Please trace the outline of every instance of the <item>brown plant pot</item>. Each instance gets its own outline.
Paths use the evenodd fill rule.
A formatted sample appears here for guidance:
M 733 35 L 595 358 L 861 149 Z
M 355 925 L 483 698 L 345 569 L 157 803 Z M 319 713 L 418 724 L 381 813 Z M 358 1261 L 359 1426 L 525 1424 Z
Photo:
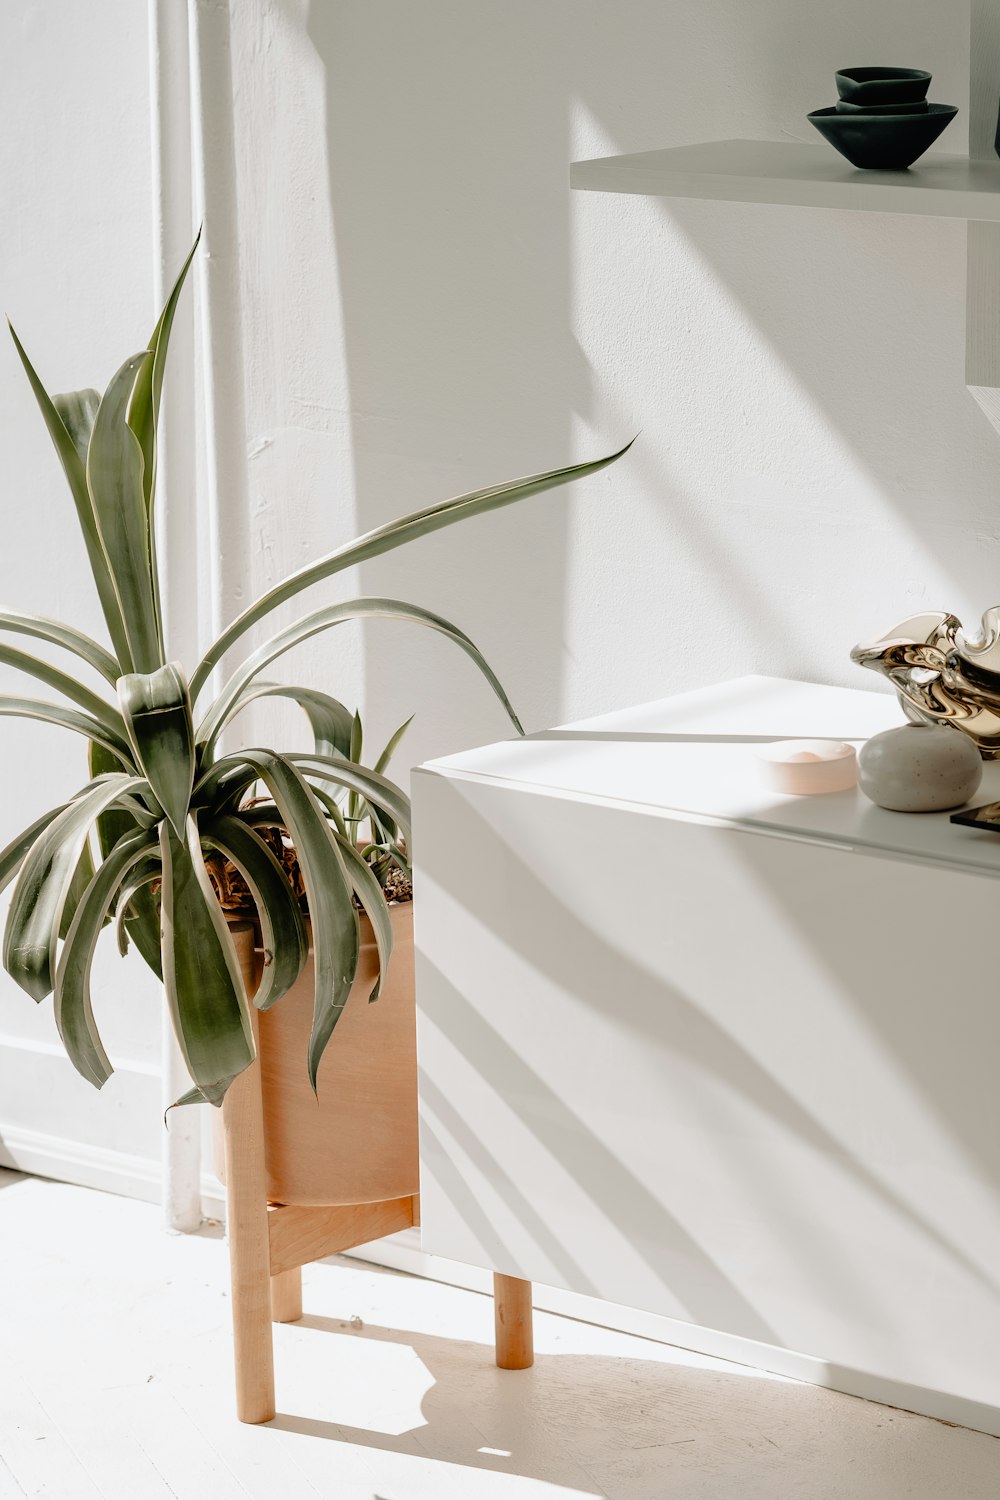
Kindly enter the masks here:
M 263 1106 L 268 1201 L 288 1205 L 362 1204 L 405 1197 L 418 1191 L 417 1106 L 412 902 L 389 907 L 394 937 L 393 951 L 378 1002 L 367 1002 L 378 972 L 377 949 L 369 920 L 361 914 L 361 951 L 357 974 L 345 1009 L 319 1066 L 317 1096 L 310 1088 L 306 1063 L 314 996 L 312 955 L 294 987 L 270 1009 L 256 1014 Z M 221 1164 L 221 1120 L 216 1121 L 216 1171 Z

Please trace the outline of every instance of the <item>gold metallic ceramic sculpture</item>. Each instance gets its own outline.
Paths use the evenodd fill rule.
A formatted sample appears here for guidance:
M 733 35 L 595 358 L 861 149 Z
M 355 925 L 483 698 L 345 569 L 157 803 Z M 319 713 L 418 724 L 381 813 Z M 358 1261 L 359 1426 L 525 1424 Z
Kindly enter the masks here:
M 979 638 L 967 638 L 954 614 L 928 613 L 908 618 L 876 642 L 856 646 L 850 655 L 855 662 L 884 674 L 895 687 L 905 714 L 915 723 L 949 723 L 967 733 L 987 760 L 1000 757 L 1000 605 L 985 612 Z

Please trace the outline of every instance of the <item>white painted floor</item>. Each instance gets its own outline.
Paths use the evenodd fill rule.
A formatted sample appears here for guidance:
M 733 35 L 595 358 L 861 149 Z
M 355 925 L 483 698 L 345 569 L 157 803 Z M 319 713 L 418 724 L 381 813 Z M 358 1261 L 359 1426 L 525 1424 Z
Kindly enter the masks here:
M 216 1229 L 191 1238 L 165 1235 L 153 1207 L 109 1195 L 0 1172 L 0 1498 L 179 1500 L 559 1500 L 946 1500 L 999 1500 L 1000 1440 L 554 1316 L 536 1316 L 537 1365 L 531 1372 L 499 1373 L 492 1362 L 492 1305 L 485 1297 L 337 1258 L 306 1269 L 303 1322 L 276 1328 L 279 1417 L 265 1428 L 242 1427 L 232 1415 L 226 1248 Z

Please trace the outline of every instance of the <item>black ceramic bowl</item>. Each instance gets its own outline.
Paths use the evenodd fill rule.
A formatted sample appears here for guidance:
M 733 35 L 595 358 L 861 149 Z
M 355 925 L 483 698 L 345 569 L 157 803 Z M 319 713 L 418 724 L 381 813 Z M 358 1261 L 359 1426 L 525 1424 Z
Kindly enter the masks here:
M 912 165 L 934 142 L 959 111 L 954 105 L 930 104 L 925 114 L 890 114 L 842 113 L 831 107 L 809 113 L 808 119 L 832 146 L 857 168 L 881 170 L 902 170 Z
M 839 97 L 848 102 L 867 105 L 912 102 L 926 98 L 932 74 L 922 70 L 884 66 L 845 68 L 835 74 Z
M 928 108 L 927 100 L 920 100 L 887 104 L 859 104 L 844 100 L 839 100 L 835 107 L 838 113 L 851 114 L 863 113 L 873 115 L 898 114 L 913 114 L 926 113 Z

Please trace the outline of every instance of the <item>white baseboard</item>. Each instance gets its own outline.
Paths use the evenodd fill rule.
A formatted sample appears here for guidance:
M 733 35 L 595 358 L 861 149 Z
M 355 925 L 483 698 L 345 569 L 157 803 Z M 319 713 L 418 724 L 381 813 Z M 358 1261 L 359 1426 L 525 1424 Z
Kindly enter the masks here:
M 160 1163 L 149 1158 L 94 1144 L 77 1142 L 64 1137 L 0 1123 L 0 1165 L 7 1168 L 152 1202 L 159 1201 L 161 1172 Z
M 0 1165 L 153 1202 L 159 1197 L 162 1108 L 158 1067 L 142 1059 L 122 1059 L 100 1093 L 76 1073 L 60 1044 L 43 1037 L 20 1037 L 0 1033 Z
M 821 1359 L 557 1289 L 535 1284 L 533 1298 L 535 1308 L 760 1370 L 1000 1437 L 1000 1409 L 958 1396 L 917 1387 L 833 1365 Z M 420 1231 L 414 1228 L 348 1252 L 353 1257 L 414 1275 L 492 1295 L 492 1274 L 477 1267 L 426 1254 L 420 1247 Z
M 209 1169 L 202 1172 L 202 1210 L 205 1217 L 225 1224 L 226 1218 L 226 1205 L 225 1188 L 213 1171 Z
M 156 1204 L 162 1203 L 162 1164 L 160 1160 L 24 1128 L 0 1125 L 0 1167 Z M 203 1212 L 206 1218 L 225 1220 L 224 1188 L 209 1168 L 201 1173 Z

